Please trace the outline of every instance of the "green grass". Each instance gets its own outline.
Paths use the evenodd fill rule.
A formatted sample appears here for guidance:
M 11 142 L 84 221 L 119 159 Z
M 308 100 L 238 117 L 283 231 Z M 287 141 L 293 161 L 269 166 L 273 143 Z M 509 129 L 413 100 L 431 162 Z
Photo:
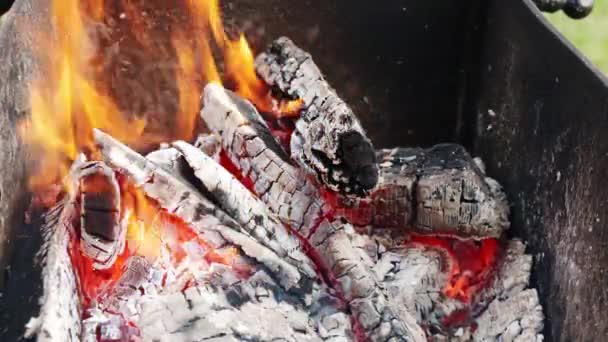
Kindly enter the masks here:
M 561 11 L 547 15 L 548 19 L 557 27 L 559 31 L 577 47 L 591 62 L 597 66 L 606 74 L 608 74 L 608 0 L 595 0 L 594 10 L 588 17 L 581 20 L 574 20 L 569 18 Z

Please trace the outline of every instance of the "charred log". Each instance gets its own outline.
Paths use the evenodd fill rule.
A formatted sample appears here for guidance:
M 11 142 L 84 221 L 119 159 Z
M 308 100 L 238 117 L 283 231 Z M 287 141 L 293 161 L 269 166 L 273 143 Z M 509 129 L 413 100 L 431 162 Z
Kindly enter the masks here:
M 79 293 L 78 283 L 69 254 L 70 236 L 72 228 L 72 223 L 78 219 L 78 208 L 72 198 L 67 197 L 46 213 L 42 227 L 43 243 L 38 257 L 42 265 L 42 279 L 43 293 L 40 299 L 41 308 L 37 317 L 31 319 L 27 326 L 26 337 L 32 337 L 37 335 L 37 341 L 41 342 L 70 341 L 80 341 L 80 335 L 82 327 L 81 318 L 81 299 Z
M 212 131 L 217 134 L 225 151 L 244 177 L 253 183 L 253 191 L 262 199 L 269 209 L 303 235 L 307 236 L 320 217 L 329 209 L 324 207 L 317 185 L 311 182 L 301 170 L 295 166 L 272 135 L 268 127 L 253 105 L 235 94 L 215 84 L 210 84 L 205 87 L 203 98 L 203 108 L 201 112 L 201 117 Z
M 509 226 L 508 216 L 509 210 L 506 196 L 497 182 L 485 175 L 483 171 L 461 146 L 453 144 L 441 144 L 429 149 L 403 148 L 388 150 L 380 150 L 377 154 L 380 164 L 380 180 L 377 187 L 368 199 L 342 199 L 340 214 L 345 216 L 358 225 L 371 225 L 377 227 L 414 227 L 421 233 L 435 235 L 447 235 L 462 238 L 480 239 L 500 236 Z
M 97 269 L 106 269 L 112 266 L 118 255 L 123 252 L 126 240 L 126 224 L 121 221 L 121 211 L 120 190 L 113 170 L 101 162 L 88 162 L 78 168 L 73 176 L 77 178 L 79 184 L 81 221 L 80 226 L 81 248 L 84 254 L 94 260 L 93 267 Z
M 327 82 L 309 54 L 300 49 L 289 38 L 283 37 L 276 40 L 265 53 L 260 54 L 256 60 L 256 68 L 259 75 L 271 86 L 279 89 L 289 97 L 302 99 L 304 104 L 300 117 L 297 121 L 291 139 L 291 154 L 294 160 L 332 190 L 343 193 L 362 195 L 374 187 L 378 179 L 378 170 L 372 145 L 355 114 Z
M 196 176 L 201 182 L 206 192 L 211 194 L 220 204 L 223 209 L 240 224 L 248 232 L 264 245 L 275 251 L 281 259 L 297 267 L 291 273 L 289 278 L 284 280 L 288 286 L 293 286 L 293 282 L 305 281 L 309 282 L 316 277 L 313 265 L 309 258 L 304 253 L 305 249 L 297 238 L 290 234 L 284 225 L 269 211 L 264 203 L 256 197 L 241 183 L 232 175 L 208 156 L 195 147 L 184 142 L 177 142 L 173 144 L 182 154 L 188 163 L 193 169 Z
M 347 303 L 366 334 L 373 341 L 386 341 L 394 339 L 401 341 L 425 341 L 425 334 L 409 312 L 396 308 L 388 297 L 382 284 L 373 271 L 373 263 L 365 250 L 365 237 L 358 235 L 351 225 L 337 221 L 332 223 L 325 220 L 311 238 L 311 243 L 317 251 L 328 269 L 332 271 Z

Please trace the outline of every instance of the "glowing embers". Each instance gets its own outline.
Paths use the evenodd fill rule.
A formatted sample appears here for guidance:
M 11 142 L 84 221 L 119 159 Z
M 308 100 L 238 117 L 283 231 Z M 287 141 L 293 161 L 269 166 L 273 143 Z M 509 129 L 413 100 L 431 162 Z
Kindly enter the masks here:
M 96 149 L 92 141 L 92 128 L 102 129 L 126 144 L 139 150 L 157 147 L 159 143 L 178 139 L 189 140 L 196 136 L 200 94 L 204 85 L 211 82 L 220 83 L 224 80 L 234 90 L 274 117 L 298 115 L 302 102 L 298 100 L 275 100 L 269 86 L 256 75 L 253 53 L 243 34 L 235 39 L 225 34 L 218 0 L 188 0 L 182 4 L 170 3 L 170 7 L 182 7 L 184 18 L 162 18 L 166 25 L 161 28 L 147 12 L 152 5 L 136 1 L 97 1 L 53 0 L 50 7 L 51 20 L 54 30 L 49 32 L 36 32 L 34 38 L 39 47 L 34 53 L 44 68 L 32 82 L 30 90 L 31 117 L 20 122 L 20 136 L 29 145 L 36 156 L 29 188 L 41 193 L 48 186 L 61 183 L 71 164 L 81 151 L 93 158 Z M 214 47 L 221 51 L 224 63 L 217 63 L 212 51 Z M 174 119 L 167 123 L 161 116 Z M 117 35 L 122 34 L 119 42 L 114 41 Z
M 443 292 L 446 296 L 459 299 L 468 303 L 474 296 L 477 293 L 485 287 L 495 274 L 498 264 L 501 248 L 497 239 L 485 239 L 480 241 L 468 240 L 460 240 L 455 238 L 426 236 L 418 235 L 411 235 L 409 243 L 425 248 L 430 248 L 437 249 L 445 253 L 446 258 L 446 266 L 449 271 L 448 283 L 444 287 Z
M 181 220 L 158 207 L 158 205 L 144 195 L 142 191 L 128 182 L 124 176 L 118 175 L 120 186 L 120 220 L 125 225 L 126 233 L 114 238 L 121 240 L 125 248 L 116 248 L 117 253 L 112 261 L 100 268 L 95 257 L 85 252 L 87 240 L 82 238 L 82 234 L 90 234 L 90 228 L 83 226 L 83 221 L 100 229 L 106 222 L 98 221 L 87 222 L 81 219 L 80 224 L 76 224 L 69 244 L 72 263 L 77 273 L 85 309 L 93 303 L 103 303 L 112 292 L 116 283 L 128 272 L 132 259 L 143 258 L 157 274 L 159 290 L 168 285 L 186 288 L 204 280 L 208 268 L 213 264 L 219 264 L 231 267 L 235 265 L 235 272 L 244 276 L 249 272 L 248 267 L 238 261 L 239 253 L 234 247 L 216 248 L 207 242 L 202 235 L 196 232 Z M 81 177 L 81 184 L 90 178 L 90 174 Z M 107 237 L 97 235 L 93 237 L 107 242 Z M 81 215 L 84 215 L 82 211 L 91 209 L 81 206 Z M 106 185 L 105 181 L 101 181 L 102 185 Z M 103 190 L 98 186 L 96 190 Z

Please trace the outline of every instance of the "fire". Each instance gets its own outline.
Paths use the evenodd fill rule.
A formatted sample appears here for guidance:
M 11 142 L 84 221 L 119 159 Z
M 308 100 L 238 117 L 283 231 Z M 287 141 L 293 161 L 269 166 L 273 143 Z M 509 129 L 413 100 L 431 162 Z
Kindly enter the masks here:
M 469 302 L 477 291 L 486 286 L 491 277 L 499 258 L 500 248 L 498 240 L 491 238 L 482 240 L 477 243 L 473 241 L 463 241 L 451 238 L 417 235 L 411 235 L 410 243 L 420 245 L 430 248 L 435 248 L 445 252 L 448 258 L 448 265 L 450 268 L 450 274 L 448 282 L 443 289 L 443 293 L 447 296 L 453 298 L 457 298 L 465 302 Z
M 56 37 L 38 37 L 39 40 L 54 38 L 56 44 L 40 49 L 47 54 L 39 57 L 46 67 L 39 78 L 31 83 L 31 118 L 21 123 L 20 132 L 25 142 L 33 146 L 34 150 L 41 158 L 30 180 L 30 189 L 37 190 L 44 186 L 60 182 L 66 174 L 70 164 L 81 151 L 91 154 L 95 150 L 92 135 L 92 128 L 97 127 L 102 128 L 127 142 L 135 143 L 145 127 L 145 122 L 139 119 L 128 120 L 123 117 L 115 104 L 108 95 L 108 91 L 94 82 L 90 62 L 95 50 L 92 40 L 87 33 L 77 0 L 52 1 L 52 22 L 56 30 Z M 100 8 L 95 6 L 95 14 L 99 15 Z
M 194 279 L 200 268 L 205 264 L 201 262 L 221 264 L 231 266 L 238 274 L 248 275 L 249 269 L 238 263 L 239 251 L 235 248 L 229 248 L 220 251 L 215 249 L 187 224 L 176 217 L 163 210 L 153 201 L 147 197 L 141 189 L 132 185 L 121 176 L 119 180 L 121 191 L 121 204 L 122 220 L 127 226 L 126 248 L 109 269 L 103 270 L 97 270 L 93 268 L 93 261 L 80 252 L 80 240 L 78 236 L 74 236 L 70 241 L 70 256 L 79 278 L 81 294 L 86 307 L 89 303 L 101 300 L 103 296 L 109 293 L 124 273 L 129 258 L 136 256 L 143 257 L 152 264 L 158 263 L 162 256 L 162 265 L 168 269 L 179 270 L 184 277 Z M 194 253 L 189 245 L 197 246 Z M 195 284 L 189 281 L 188 286 Z
M 50 185 L 60 183 L 66 174 L 72 161 L 82 152 L 95 159 L 95 147 L 92 137 L 92 128 L 100 128 L 135 149 L 141 149 L 177 139 L 193 139 L 198 122 L 199 100 L 203 86 L 209 82 L 221 83 L 222 79 L 213 52 L 214 45 L 223 55 L 223 80 L 235 91 L 255 104 L 261 112 L 277 117 L 297 115 L 302 104 L 300 100 L 291 101 L 275 100 L 270 89 L 257 75 L 254 68 L 254 55 L 244 35 L 232 40 L 225 32 L 218 0 L 185 0 L 188 17 L 183 24 L 169 32 L 174 52 L 168 53 L 174 61 L 173 77 L 177 91 L 177 108 L 173 122 L 175 126 L 160 133 L 146 131 L 151 121 L 142 113 L 124 114 L 114 97 L 112 85 L 100 66 L 104 57 L 95 28 L 103 25 L 109 4 L 102 0 L 52 0 L 51 15 L 54 31 L 50 34 L 40 33 L 37 38 L 42 46 L 36 56 L 44 67 L 38 78 L 32 81 L 30 91 L 31 117 L 20 123 L 20 136 L 31 148 L 36 160 L 30 180 L 30 189 L 37 193 Z M 166 53 L 149 31 L 145 14 L 136 2 L 124 0 L 120 2 L 121 18 L 127 21 L 135 40 L 144 51 Z M 158 113 L 165 116 L 173 113 Z
M 218 0 L 188 0 L 187 2 L 192 12 L 197 19 L 207 24 L 217 45 L 223 52 L 225 68 L 225 79 L 239 95 L 251 101 L 262 113 L 270 113 L 276 118 L 298 115 L 303 103 L 300 99 L 289 101 L 278 101 L 273 98 L 271 91 L 264 81 L 259 78 L 255 71 L 254 60 L 254 54 L 243 33 L 236 39 L 230 39 L 226 33 L 224 28 Z

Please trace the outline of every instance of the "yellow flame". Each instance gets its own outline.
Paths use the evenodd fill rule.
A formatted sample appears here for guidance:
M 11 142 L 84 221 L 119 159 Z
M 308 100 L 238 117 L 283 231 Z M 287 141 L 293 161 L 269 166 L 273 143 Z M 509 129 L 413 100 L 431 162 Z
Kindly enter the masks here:
M 143 256 L 151 262 L 159 256 L 162 242 L 160 228 L 161 225 L 158 208 L 150 202 L 141 189 L 130 186 L 123 195 L 127 224 L 127 242 L 132 254 Z
M 51 10 L 53 34 L 41 33 L 35 38 L 44 46 L 37 50 L 44 70 L 32 83 L 30 92 L 31 116 L 19 126 L 22 139 L 33 147 L 37 162 L 30 181 L 31 190 L 59 182 L 65 175 L 71 163 L 81 151 L 95 159 L 96 149 L 92 136 L 92 128 L 99 128 L 134 148 L 175 139 L 190 139 L 195 135 L 198 117 L 200 93 L 204 85 L 210 82 L 222 83 L 211 45 L 217 46 L 224 58 L 224 78 L 232 89 L 254 103 L 261 111 L 276 114 L 297 112 L 301 104 L 298 100 L 280 104 L 272 98 L 269 88 L 254 72 L 254 55 L 244 35 L 231 40 L 225 32 L 218 0 L 185 0 L 190 16 L 178 30 L 173 26 L 173 32 L 169 32 L 174 52 L 164 50 L 156 41 L 157 37 L 146 29 L 150 27 L 136 2 L 124 0 L 120 4 L 131 32 L 144 51 L 154 52 L 162 48 L 161 55 L 173 56 L 175 60 L 175 82 L 178 92 L 178 106 L 173 129 L 167 129 L 166 134 L 147 135 L 142 139 L 146 126 L 145 119 L 127 117 L 120 109 L 112 96 L 111 85 L 107 80 L 101 80 L 94 62 L 101 52 L 89 24 L 102 21 L 105 14 L 105 0 L 53 0 Z M 134 113 L 141 116 L 145 113 Z

